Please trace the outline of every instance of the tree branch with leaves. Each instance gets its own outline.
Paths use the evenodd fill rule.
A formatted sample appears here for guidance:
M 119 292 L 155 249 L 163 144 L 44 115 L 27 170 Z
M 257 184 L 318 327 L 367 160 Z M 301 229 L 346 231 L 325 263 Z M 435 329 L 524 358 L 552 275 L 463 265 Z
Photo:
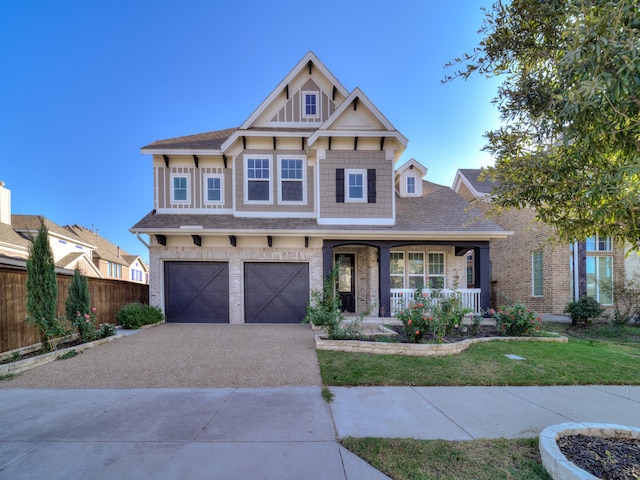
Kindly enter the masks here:
M 484 23 L 479 31 L 483 38 L 472 52 L 447 64 L 458 69 L 443 82 L 479 74 L 489 77 L 500 76 L 504 78 L 494 102 L 500 112 L 502 127 L 486 133 L 487 145 L 483 148 L 494 156 L 495 164 L 486 168 L 485 175 L 492 180 L 495 209 L 531 207 L 535 210 L 538 219 L 554 227 L 562 240 L 577 241 L 596 235 L 624 240 L 640 248 L 640 0 L 513 0 L 509 2 L 498 1 L 485 11 Z

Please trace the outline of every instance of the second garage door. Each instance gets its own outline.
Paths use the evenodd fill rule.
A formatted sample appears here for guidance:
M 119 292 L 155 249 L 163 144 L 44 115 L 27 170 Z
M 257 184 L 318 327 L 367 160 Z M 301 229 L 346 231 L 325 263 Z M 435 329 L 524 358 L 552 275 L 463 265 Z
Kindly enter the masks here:
M 193 323 L 229 323 L 229 281 L 228 264 L 223 262 L 166 262 L 165 267 L 165 311 L 168 322 Z
M 309 297 L 309 267 L 307 263 L 245 263 L 244 273 L 245 293 L 245 323 L 300 323 L 304 318 Z

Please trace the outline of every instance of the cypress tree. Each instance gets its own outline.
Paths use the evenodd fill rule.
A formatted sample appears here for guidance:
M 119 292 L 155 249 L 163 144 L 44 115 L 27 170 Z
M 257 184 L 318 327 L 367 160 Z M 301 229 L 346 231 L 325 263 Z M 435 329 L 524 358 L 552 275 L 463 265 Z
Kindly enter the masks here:
M 30 254 L 27 263 L 27 321 L 35 325 L 39 329 L 43 350 L 50 351 L 52 347 L 50 340 L 61 333 L 61 326 L 59 321 L 56 317 L 56 312 L 58 289 L 54 262 L 48 239 L 48 230 L 41 217 L 38 233 L 30 247 Z
M 88 287 L 88 280 L 86 276 L 81 275 L 80 270 L 76 268 L 71 282 L 68 288 L 68 296 L 65 302 L 66 317 L 69 322 L 76 327 L 80 336 L 83 341 L 89 341 L 92 334 L 93 324 L 85 322 L 85 315 L 90 315 L 90 297 Z

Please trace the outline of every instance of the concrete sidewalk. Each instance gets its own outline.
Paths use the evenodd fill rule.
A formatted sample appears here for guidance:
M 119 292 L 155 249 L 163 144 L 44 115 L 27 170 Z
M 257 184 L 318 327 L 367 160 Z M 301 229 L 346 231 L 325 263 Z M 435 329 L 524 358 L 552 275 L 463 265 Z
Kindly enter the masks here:
M 460 441 L 482 438 L 516 438 L 535 437 L 546 427 L 560 423 L 575 422 L 606 423 L 640 427 L 640 386 L 575 386 L 533 387 L 331 387 L 335 397 L 330 405 L 338 438 L 352 437 L 374 437 L 432 439 Z
M 335 440 L 349 436 L 400 437 L 424 439 L 466 440 L 501 437 L 535 437 L 547 426 L 568 422 L 594 422 L 640 426 L 640 387 L 610 386 L 524 387 L 331 387 L 335 397 L 331 405 L 322 400 L 320 386 L 303 387 L 174 389 L 0 390 L 0 478 L 23 479 L 39 478 L 60 479 L 80 478 L 107 479 L 151 478 L 160 479 L 343 479 L 347 480 L 388 478 L 340 446 Z
M 328 405 L 321 397 L 321 387 L 276 387 L 270 388 L 52 390 L 0 390 L 0 479 L 152 479 L 245 479 L 260 480 L 303 479 L 307 480 L 344 479 L 384 479 L 388 478 L 338 444 Z

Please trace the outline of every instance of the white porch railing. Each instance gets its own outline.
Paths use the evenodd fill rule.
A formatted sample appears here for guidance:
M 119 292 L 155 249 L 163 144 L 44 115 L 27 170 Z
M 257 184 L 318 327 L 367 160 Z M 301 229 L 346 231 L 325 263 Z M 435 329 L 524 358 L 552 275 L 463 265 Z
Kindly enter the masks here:
M 444 297 L 450 297 L 456 295 L 462 300 L 463 307 L 471 309 L 473 313 L 481 314 L 480 299 L 481 289 L 472 288 L 470 289 L 446 289 L 436 290 Z M 411 289 L 391 289 L 391 315 L 395 316 L 400 309 L 414 298 L 415 290 Z M 423 293 L 432 294 L 433 289 L 423 289 Z

